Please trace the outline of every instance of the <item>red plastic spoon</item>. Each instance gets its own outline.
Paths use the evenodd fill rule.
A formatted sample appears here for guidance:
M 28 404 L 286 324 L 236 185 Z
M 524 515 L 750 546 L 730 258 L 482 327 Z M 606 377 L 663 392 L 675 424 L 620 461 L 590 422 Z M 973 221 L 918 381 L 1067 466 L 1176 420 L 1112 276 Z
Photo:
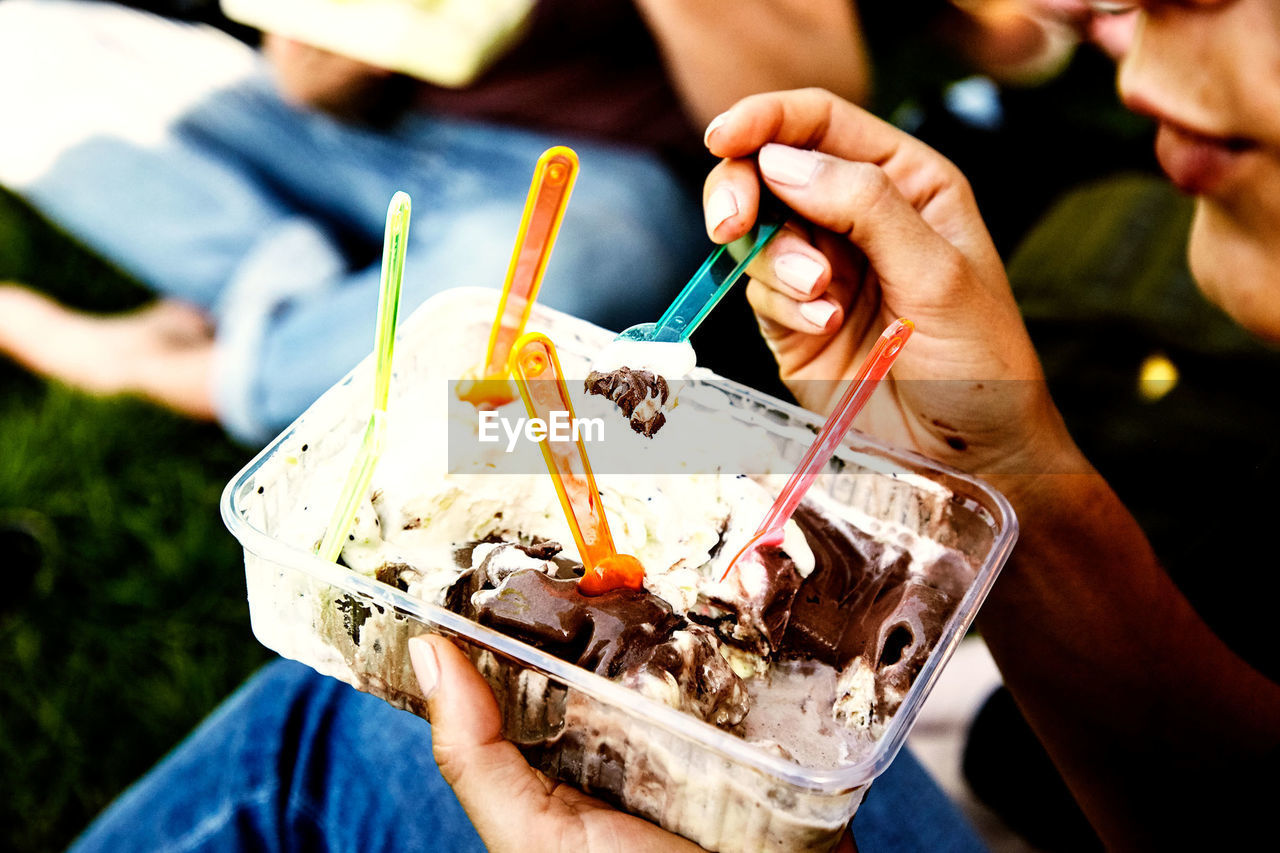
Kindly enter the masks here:
M 783 543 L 785 526 L 818 476 L 824 469 L 850 427 L 852 422 L 891 367 L 914 328 L 910 320 L 898 319 L 889 326 L 876 342 L 842 397 L 773 504 L 753 536 L 731 561 L 721 578 L 722 583 L 740 562 L 747 560 L 759 561 L 758 550 L 767 547 L 775 547 Z
M 635 556 L 617 554 L 582 438 L 554 442 L 549 436 L 539 444 L 583 562 L 585 573 L 579 581 L 579 590 L 586 595 L 597 595 L 619 587 L 643 589 L 644 568 Z M 565 417 L 572 423 L 575 416 L 554 346 L 544 334 L 528 333 L 518 339 L 510 352 L 510 369 L 529 416 L 550 424 L 554 415 Z

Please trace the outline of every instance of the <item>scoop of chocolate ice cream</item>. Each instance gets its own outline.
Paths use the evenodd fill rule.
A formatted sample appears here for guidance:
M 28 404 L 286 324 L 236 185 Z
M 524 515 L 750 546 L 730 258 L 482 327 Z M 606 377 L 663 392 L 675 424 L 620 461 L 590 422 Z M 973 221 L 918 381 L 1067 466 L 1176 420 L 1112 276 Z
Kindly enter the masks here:
M 627 418 L 633 431 L 650 438 L 665 424 L 665 415 L 662 409 L 670 395 L 669 385 L 663 377 L 649 370 L 634 370 L 626 366 L 607 372 L 591 371 L 585 381 L 585 390 L 590 394 L 604 396 L 616 404 Z
M 870 611 L 866 621 L 875 630 L 862 655 L 875 672 L 876 713 L 885 719 L 895 712 L 933 649 L 956 603 L 955 599 L 941 590 L 918 581 L 906 581 L 877 602 Z
M 495 587 L 510 573 L 524 569 L 536 570 L 553 577 L 573 579 L 581 575 L 581 564 L 562 556 L 560 543 L 546 540 L 529 545 L 509 542 L 495 537 L 481 541 L 468 542 L 454 550 L 455 563 L 464 570 L 446 592 L 444 604 L 447 609 L 473 619 L 478 618 L 472 597 L 479 591 Z
M 816 566 L 796 591 L 780 649 L 782 657 L 816 659 L 841 669 L 858 655 L 869 654 L 884 624 L 895 616 L 895 609 L 926 595 L 935 605 L 917 610 L 915 635 L 926 644 L 924 655 L 934 644 L 960 595 L 967 589 L 974 570 L 957 554 L 946 552 L 913 570 L 911 553 L 902 546 L 875 538 L 844 520 L 824 515 L 803 504 L 796 515 L 814 554 Z M 938 596 L 929 596 L 922 589 L 936 590 Z
M 727 581 L 733 591 L 732 596 L 702 595 L 689 613 L 691 619 L 714 628 L 727 642 L 763 657 L 777 651 L 782 643 L 791 612 L 793 599 L 803 580 L 791 557 L 781 547 L 763 547 L 757 553 L 759 560 L 739 561 Z
M 720 642 L 710 629 L 696 625 L 687 625 L 673 633 L 667 641 L 653 646 L 648 657 L 628 671 L 622 678 L 623 683 L 656 700 L 724 728 L 736 727 L 746 716 L 751 702 L 745 685 L 719 651 Z

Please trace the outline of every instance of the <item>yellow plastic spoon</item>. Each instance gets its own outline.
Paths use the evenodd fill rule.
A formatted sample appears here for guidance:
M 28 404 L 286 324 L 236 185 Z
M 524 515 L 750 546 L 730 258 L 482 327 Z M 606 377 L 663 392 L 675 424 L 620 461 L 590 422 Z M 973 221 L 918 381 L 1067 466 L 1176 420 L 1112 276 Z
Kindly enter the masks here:
M 584 575 L 579 581 L 579 590 L 586 595 L 596 595 L 617 588 L 643 589 L 644 568 L 634 556 L 617 554 L 583 441 L 580 437 L 567 441 L 553 441 L 548 438 L 539 444 L 583 563 Z M 554 415 L 563 413 L 572 423 L 574 412 L 554 346 L 544 334 L 528 333 L 518 339 L 510 354 L 510 369 L 529 416 L 550 424 Z
M 537 295 L 578 171 L 578 157 L 571 148 L 556 145 L 544 152 L 537 162 L 489 341 L 485 361 L 476 374 L 458 383 L 457 392 L 459 398 L 481 408 L 495 408 L 516 398 L 508 380 L 508 356 L 515 341 L 522 333 Z

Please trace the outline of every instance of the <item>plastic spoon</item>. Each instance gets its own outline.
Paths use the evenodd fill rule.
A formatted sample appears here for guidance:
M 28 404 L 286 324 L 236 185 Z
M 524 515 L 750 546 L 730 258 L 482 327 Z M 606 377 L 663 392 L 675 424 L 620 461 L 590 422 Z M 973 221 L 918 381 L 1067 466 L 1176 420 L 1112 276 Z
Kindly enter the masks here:
M 620 587 L 643 589 L 644 568 L 634 556 L 617 554 L 582 438 L 555 442 L 549 437 L 539 443 L 586 571 L 578 583 L 580 591 L 588 595 L 595 595 Z M 550 424 L 554 415 L 566 415 L 571 423 L 575 416 L 554 346 L 544 334 L 529 333 L 522 336 L 511 351 L 510 369 L 529 416 Z
M 752 234 L 717 249 L 701 265 L 657 322 L 633 325 L 618 335 L 616 340 L 674 343 L 686 341 L 729 290 L 741 277 L 750 263 L 765 247 L 781 228 L 781 222 L 760 223 Z
M 643 377 L 653 384 L 651 395 L 664 408 L 675 407 L 681 381 L 691 373 L 697 364 L 697 356 L 688 339 L 711 311 L 743 275 L 747 267 L 781 229 L 780 219 L 771 219 L 758 225 L 753 233 L 715 250 L 702 264 L 657 322 L 634 325 L 624 330 L 593 359 L 592 374 L 587 383 L 588 391 L 613 398 L 631 420 L 633 428 L 649 437 L 661 426 L 661 421 L 647 423 L 630 411 L 613 395 L 619 386 L 627 387 L 630 382 L 618 383 L 616 377 L 626 370 L 634 374 L 651 373 L 655 378 Z
M 381 454 L 386 430 L 386 411 L 391 373 L 391 367 L 411 209 L 411 199 L 405 192 L 396 192 L 390 201 L 385 226 L 378 314 L 375 336 L 376 367 L 373 409 L 357 454 L 323 538 L 315 552 L 328 562 L 335 562 L 341 552 L 344 539 L 351 529 L 360 500 L 369 487 L 374 469 Z
M 508 381 L 508 357 L 513 344 L 523 331 L 539 288 L 566 209 L 578 170 L 578 157 L 571 148 L 556 145 L 544 152 L 537 162 L 491 333 L 484 364 L 478 370 L 478 378 L 461 381 L 457 389 L 458 397 L 479 407 L 498 407 L 516 398 Z
M 759 561 L 758 550 L 767 547 L 775 547 L 783 543 L 785 526 L 809 489 L 826 466 L 850 427 L 852 422 L 893 364 L 914 329 L 913 323 L 906 319 L 898 319 L 892 323 L 878 339 L 838 403 L 773 504 L 753 536 L 731 561 L 721 578 L 722 583 L 740 563 L 746 560 Z

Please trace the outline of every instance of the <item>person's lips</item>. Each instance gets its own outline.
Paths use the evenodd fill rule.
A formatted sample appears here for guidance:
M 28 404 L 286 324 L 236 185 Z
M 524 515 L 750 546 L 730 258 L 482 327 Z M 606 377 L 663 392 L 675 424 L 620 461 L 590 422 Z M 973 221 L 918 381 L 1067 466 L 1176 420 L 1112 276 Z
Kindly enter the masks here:
M 1156 155 L 1162 167 L 1178 188 L 1187 193 L 1197 195 L 1211 195 L 1222 188 L 1238 168 L 1239 161 L 1256 146 L 1246 139 L 1203 135 L 1166 121 L 1161 121 L 1156 138 Z

